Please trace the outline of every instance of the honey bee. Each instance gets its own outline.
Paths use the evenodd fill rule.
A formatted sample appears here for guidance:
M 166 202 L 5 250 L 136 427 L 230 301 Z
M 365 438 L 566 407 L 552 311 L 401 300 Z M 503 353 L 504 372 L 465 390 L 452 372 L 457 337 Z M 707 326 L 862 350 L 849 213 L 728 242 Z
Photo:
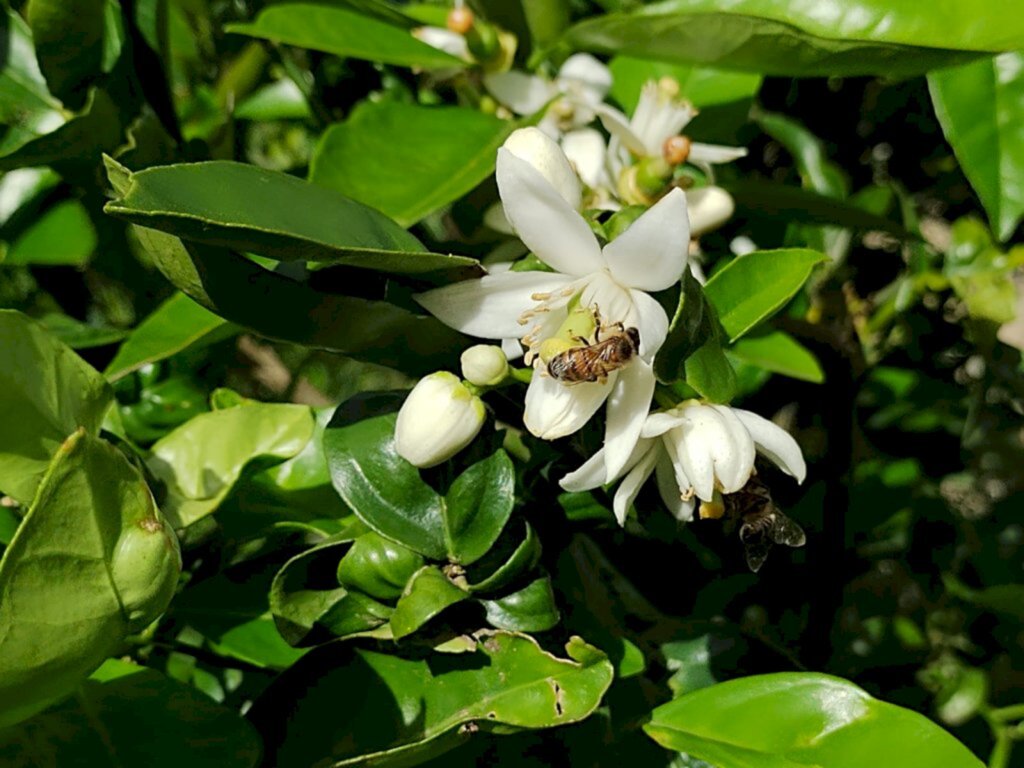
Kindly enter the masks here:
M 739 517 L 739 537 L 744 547 L 746 562 L 751 571 L 756 572 L 761 568 L 774 544 L 801 548 L 806 542 L 806 535 L 800 526 L 784 514 L 775 504 L 766 485 L 757 478 L 753 476 L 743 489 L 725 497 L 731 515 Z
M 639 331 L 636 327 L 625 328 L 622 323 L 617 323 L 610 327 L 617 330 L 601 339 L 604 328 L 599 322 L 594 334 L 594 342 L 590 343 L 588 339 L 580 338 L 581 346 L 571 348 L 561 352 L 550 359 L 547 366 L 547 371 L 550 376 L 566 384 L 573 384 L 589 382 L 605 382 L 610 373 L 626 365 L 638 353 L 640 342 Z

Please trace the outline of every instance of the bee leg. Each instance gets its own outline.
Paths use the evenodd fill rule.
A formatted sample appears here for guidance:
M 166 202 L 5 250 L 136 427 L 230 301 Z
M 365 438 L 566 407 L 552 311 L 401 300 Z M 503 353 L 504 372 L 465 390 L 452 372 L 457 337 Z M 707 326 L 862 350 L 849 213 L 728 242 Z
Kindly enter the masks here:
M 572 339 L 584 346 L 590 345 L 590 341 L 586 338 L 581 336 L 576 336 Z

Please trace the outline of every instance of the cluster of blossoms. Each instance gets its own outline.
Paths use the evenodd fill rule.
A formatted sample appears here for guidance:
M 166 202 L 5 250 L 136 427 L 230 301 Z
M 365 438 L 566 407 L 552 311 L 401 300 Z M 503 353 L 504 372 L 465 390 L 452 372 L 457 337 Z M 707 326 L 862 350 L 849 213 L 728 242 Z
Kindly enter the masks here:
M 741 157 L 745 150 L 694 143 L 679 132 L 696 112 L 678 97 L 678 86 L 663 80 L 646 83 L 632 119 L 602 102 L 611 82 L 607 69 L 595 59 L 571 57 L 553 81 L 508 71 L 488 78 L 490 88 L 518 112 L 528 113 L 552 103 L 540 127 L 518 129 L 497 152 L 496 173 L 503 220 L 547 269 L 527 272 L 495 267 L 487 276 L 428 291 L 416 297 L 420 304 L 446 324 L 470 336 L 500 341 L 501 346 L 475 346 L 462 355 L 463 381 L 445 371 L 426 377 L 415 387 L 400 412 L 396 429 L 397 452 L 419 467 L 436 465 L 468 445 L 486 420 L 480 392 L 510 379 L 529 380 L 524 403 L 524 425 L 536 437 L 550 441 L 573 434 L 605 407 L 604 447 L 560 481 L 565 490 L 582 491 L 619 482 L 613 504 L 616 518 L 623 524 L 641 487 L 653 474 L 664 503 L 679 520 L 690 520 L 700 503 L 702 514 L 720 515 L 723 495 L 738 492 L 751 478 L 757 451 L 802 483 L 806 470 L 801 451 L 791 436 L 772 422 L 746 410 L 689 399 L 652 412 L 656 386 L 652 364 L 669 330 L 669 317 L 652 294 L 677 285 L 690 265 L 691 238 L 724 222 L 732 213 L 731 198 L 715 186 L 686 191 L 672 182 L 678 166 L 687 161 L 703 167 Z M 626 205 L 644 208 L 617 236 L 604 243 L 581 212 L 593 208 L 616 210 Z M 612 138 L 574 122 L 575 118 L 601 121 Z M 522 357 L 527 368 L 517 370 L 508 364 Z

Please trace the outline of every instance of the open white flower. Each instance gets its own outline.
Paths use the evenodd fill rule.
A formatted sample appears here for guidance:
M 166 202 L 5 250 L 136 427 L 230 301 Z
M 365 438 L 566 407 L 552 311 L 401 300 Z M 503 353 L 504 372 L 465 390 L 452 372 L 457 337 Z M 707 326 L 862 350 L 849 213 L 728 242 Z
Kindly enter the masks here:
M 589 54 L 577 53 L 565 60 L 554 80 L 514 70 L 487 74 L 484 78 L 484 85 L 496 99 L 515 113 L 521 115 L 531 115 L 559 96 L 550 106 L 539 126 L 546 133 L 554 137 L 589 124 L 595 119 L 597 110 L 612 86 L 612 75 L 605 65 Z
M 570 491 L 589 490 L 623 478 L 613 500 L 613 510 L 619 522 L 623 523 L 644 482 L 654 473 L 662 499 L 676 519 L 691 520 L 697 501 L 711 502 L 716 491 L 727 494 L 739 491 L 751 477 L 754 467 L 755 452 L 759 452 L 802 484 L 806 474 L 806 465 L 798 444 L 787 432 L 769 420 L 749 411 L 690 400 L 668 411 L 652 413 L 644 423 L 639 440 L 619 472 L 608 475 L 602 450 L 561 481 L 562 487 Z
M 524 422 L 535 436 L 553 440 L 576 432 L 607 400 L 608 406 L 604 458 L 609 475 L 618 472 L 627 461 L 648 412 L 655 382 L 650 362 L 667 334 L 668 318 L 660 304 L 647 293 L 675 285 L 686 266 L 689 240 L 685 195 L 674 189 L 612 242 L 602 247 L 585 219 L 578 213 L 580 189 L 578 180 L 556 142 L 534 127 L 517 130 L 498 152 L 497 180 L 506 217 L 528 248 L 553 271 L 504 272 L 419 294 L 416 299 L 441 321 L 469 335 L 485 338 L 520 340 L 527 349 L 527 360 L 536 368 L 526 395 Z M 639 355 L 602 381 L 568 385 L 548 375 L 539 353 L 544 341 L 558 336 L 569 317 L 569 304 L 598 309 L 605 327 L 619 323 L 639 331 Z
M 616 177 L 637 158 L 662 158 L 666 141 L 680 135 L 683 129 L 698 113 L 691 103 L 678 99 L 679 87 L 675 80 L 663 77 L 660 81 L 649 80 L 642 88 L 640 97 L 632 118 L 628 118 L 621 112 L 609 106 L 599 108 L 599 118 L 613 137 L 609 147 L 609 159 Z M 708 170 L 710 165 L 730 162 L 745 156 L 747 149 L 694 142 L 689 142 L 686 161 Z

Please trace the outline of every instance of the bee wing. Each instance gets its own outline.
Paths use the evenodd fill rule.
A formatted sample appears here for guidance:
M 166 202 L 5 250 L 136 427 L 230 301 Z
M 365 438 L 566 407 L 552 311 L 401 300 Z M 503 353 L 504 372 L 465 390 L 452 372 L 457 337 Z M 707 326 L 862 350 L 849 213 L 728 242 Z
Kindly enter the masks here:
M 761 536 L 744 542 L 746 563 L 752 572 L 758 572 L 766 560 L 771 549 L 772 545 L 772 541 L 766 536 Z
M 776 518 L 770 530 L 771 538 L 775 543 L 792 547 L 802 547 L 806 542 L 806 537 L 805 533 L 801 527 L 791 519 L 776 511 Z

